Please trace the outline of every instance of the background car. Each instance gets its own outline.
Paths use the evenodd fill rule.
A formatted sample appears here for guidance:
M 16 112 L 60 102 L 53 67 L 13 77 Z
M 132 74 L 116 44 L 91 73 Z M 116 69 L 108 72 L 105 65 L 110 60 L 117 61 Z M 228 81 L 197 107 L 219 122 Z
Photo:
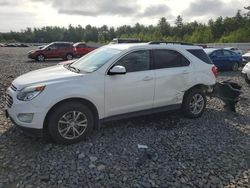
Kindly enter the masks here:
M 81 42 L 77 42 L 79 43 L 76 43 L 72 46 L 74 46 L 75 53 L 77 57 L 80 57 L 87 54 L 88 53 L 96 49 L 95 47 L 91 47 L 86 44 L 87 43 Z
M 245 64 L 249 62 L 250 62 L 250 51 L 248 51 L 248 52 L 242 55 L 242 59 L 244 65 Z
M 242 71 L 242 74 L 245 79 L 245 80 L 249 85 L 250 83 L 250 62 L 248 63 L 244 66 L 244 67 Z
M 73 48 L 73 43 L 67 42 L 54 42 L 47 45 L 40 49 L 30 51 L 28 54 L 28 56 L 29 58 L 34 59 L 38 61 L 43 61 L 46 59 L 57 58 L 61 58 L 65 60 L 72 60 L 75 55 L 74 46 Z
M 207 48 L 203 50 L 208 54 L 208 55 L 212 61 L 216 66 L 219 70 L 230 70 L 237 71 L 239 67 L 242 63 L 242 59 L 241 55 L 238 54 L 230 50 L 223 49 Z
M 143 41 L 138 40 L 140 39 L 132 38 L 115 38 L 108 44 L 114 44 L 129 43 L 139 43 Z
M 243 51 L 238 48 L 234 47 L 227 47 L 223 49 L 234 51 L 234 52 L 240 54 L 241 56 L 243 52 L 241 52 Z

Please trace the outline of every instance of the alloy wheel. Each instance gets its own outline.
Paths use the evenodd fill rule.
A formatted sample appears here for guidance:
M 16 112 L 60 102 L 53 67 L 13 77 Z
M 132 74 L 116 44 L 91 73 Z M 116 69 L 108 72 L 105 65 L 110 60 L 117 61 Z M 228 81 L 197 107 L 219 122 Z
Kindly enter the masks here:
M 191 113 L 192 113 L 196 115 L 202 112 L 204 105 L 205 102 L 203 97 L 202 95 L 197 93 L 198 94 L 196 94 L 192 97 L 190 102 L 189 105 Z
M 87 127 L 87 124 L 88 122 L 85 114 L 79 111 L 71 111 L 66 113 L 59 119 L 58 124 L 58 130 L 61 136 L 66 139 L 75 139 L 81 136 L 85 131 Z

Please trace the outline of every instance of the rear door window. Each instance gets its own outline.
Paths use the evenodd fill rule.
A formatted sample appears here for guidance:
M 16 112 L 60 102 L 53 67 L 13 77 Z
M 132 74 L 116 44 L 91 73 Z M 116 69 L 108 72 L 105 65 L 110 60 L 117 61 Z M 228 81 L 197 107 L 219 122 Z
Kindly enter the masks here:
M 153 50 L 153 54 L 154 66 L 155 69 L 159 69 L 168 68 L 179 67 L 188 66 L 190 63 L 187 58 L 186 59 L 183 55 L 176 51 L 172 50 Z
M 233 55 L 230 51 L 226 50 L 223 50 L 223 52 L 225 56 L 229 56 Z

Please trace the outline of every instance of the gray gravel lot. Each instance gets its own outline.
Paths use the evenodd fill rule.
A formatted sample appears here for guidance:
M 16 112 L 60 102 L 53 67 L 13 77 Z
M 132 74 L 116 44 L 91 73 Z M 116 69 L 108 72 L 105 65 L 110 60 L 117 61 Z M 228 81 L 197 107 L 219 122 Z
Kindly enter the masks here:
M 69 146 L 63 146 L 27 137 L 8 120 L 4 116 L 4 93 L 14 78 L 28 71 L 57 64 L 58 60 L 45 63 L 37 63 L 27 59 L 26 54 L 29 48 L 0 48 L 0 169 L 0 187 L 23 187 L 27 188 L 38 187 L 233 187 L 250 187 L 250 100 L 243 101 L 238 104 L 236 113 L 224 111 L 222 102 L 217 99 L 208 99 L 208 106 L 202 118 L 192 120 L 183 118 L 179 112 L 168 114 L 164 113 L 136 118 L 106 123 L 100 130 L 96 131 L 85 141 Z M 240 72 L 222 72 L 218 78 L 220 80 L 230 79 L 242 85 L 245 95 L 250 97 L 250 88 L 240 76 Z M 148 145 L 148 149 L 138 149 L 138 144 Z

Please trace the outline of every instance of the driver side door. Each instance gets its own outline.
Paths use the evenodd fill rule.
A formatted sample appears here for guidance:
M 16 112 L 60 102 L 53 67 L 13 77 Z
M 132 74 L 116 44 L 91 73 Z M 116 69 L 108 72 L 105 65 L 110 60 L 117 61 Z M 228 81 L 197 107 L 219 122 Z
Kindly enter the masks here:
M 126 74 L 108 75 L 108 73 L 105 77 L 105 116 L 107 117 L 116 115 L 121 114 L 149 109 L 153 108 L 154 87 L 155 83 L 155 79 L 154 70 L 151 70 L 150 51 L 148 50 L 141 50 L 137 51 L 131 52 L 123 57 L 115 63 L 112 67 L 119 65 L 126 67 Z

